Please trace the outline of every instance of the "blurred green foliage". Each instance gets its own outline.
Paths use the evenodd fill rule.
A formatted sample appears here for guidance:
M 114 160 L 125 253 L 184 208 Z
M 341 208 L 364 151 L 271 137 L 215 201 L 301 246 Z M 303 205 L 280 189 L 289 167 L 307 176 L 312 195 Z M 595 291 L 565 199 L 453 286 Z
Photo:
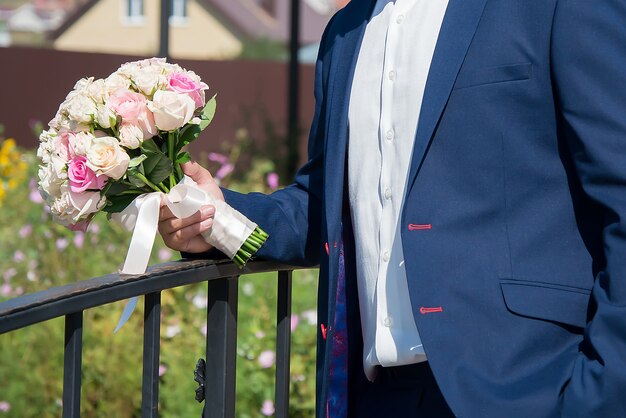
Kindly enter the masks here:
M 125 257 L 130 234 L 99 214 L 86 233 L 74 233 L 52 222 L 36 189 L 37 162 L 33 152 L 25 152 L 22 158 L 28 163 L 29 173 L 24 182 L 8 196 L 0 213 L 0 302 L 21 295 L 117 271 Z M 115 335 L 113 331 L 125 303 L 119 302 L 86 311 L 84 315 L 84 334 L 81 408 L 83 417 L 140 417 L 141 403 L 143 308 L 141 301 L 131 320 Z M 0 336 L 0 417 L 37 418 L 57 417 L 61 415 L 63 359 L 63 319 L 59 318 Z M 203 407 L 194 400 L 193 372 L 198 358 L 204 357 L 206 325 L 206 283 L 166 290 L 162 295 L 160 414 L 163 418 L 198 417 Z M 274 384 L 274 360 L 269 353 L 275 351 L 276 294 L 276 273 L 243 276 L 239 283 L 239 309 L 237 363 L 237 416 L 243 418 L 271 416 Z M 312 270 L 294 272 L 291 372 L 291 417 L 312 417 L 314 412 L 317 271 Z M 213 170 L 223 169 L 222 184 L 227 185 L 230 177 L 236 179 L 231 186 L 241 191 L 258 190 L 269 191 L 276 187 L 272 161 L 253 161 L 246 173 L 231 173 L 228 164 L 235 165 L 242 148 L 234 147 L 228 155 L 217 154 L 210 160 Z M 150 264 L 178 258 L 178 254 L 166 248 L 158 236 Z

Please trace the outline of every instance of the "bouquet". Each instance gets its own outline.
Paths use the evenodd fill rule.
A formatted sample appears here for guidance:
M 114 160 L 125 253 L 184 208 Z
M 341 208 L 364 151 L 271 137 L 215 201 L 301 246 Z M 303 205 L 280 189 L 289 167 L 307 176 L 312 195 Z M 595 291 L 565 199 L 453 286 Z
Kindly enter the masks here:
M 184 147 L 194 140 L 212 121 L 216 107 L 215 96 L 206 102 L 205 95 L 208 87 L 197 75 L 163 59 L 154 58 L 125 64 L 105 79 L 83 78 L 77 82 L 40 138 L 38 156 L 41 162 L 39 170 L 39 189 L 49 207 L 54 220 L 73 230 L 85 230 L 92 218 L 99 212 L 105 212 L 130 230 L 134 230 L 122 273 L 141 274 L 145 272 L 155 238 L 161 202 L 165 202 L 175 215 L 182 218 L 192 215 L 203 205 L 212 204 L 216 207 L 213 227 L 203 235 L 207 242 L 223 252 L 241 268 L 254 255 L 268 237 L 257 225 L 222 201 L 218 201 L 201 189 L 181 171 L 181 164 L 191 160 Z

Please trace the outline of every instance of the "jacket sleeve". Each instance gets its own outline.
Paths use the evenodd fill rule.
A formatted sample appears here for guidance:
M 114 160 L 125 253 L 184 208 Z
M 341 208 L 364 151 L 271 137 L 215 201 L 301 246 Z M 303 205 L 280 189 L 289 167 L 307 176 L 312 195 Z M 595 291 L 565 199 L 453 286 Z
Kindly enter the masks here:
M 554 87 L 564 135 L 581 184 L 586 194 L 595 202 L 602 220 L 602 235 L 603 252 L 598 259 L 599 267 L 592 290 L 591 316 L 585 330 L 584 337 L 570 380 L 563 393 L 562 417 L 603 417 L 618 416 L 626 411 L 626 82 L 626 2 L 622 0 L 559 0 L 554 14 L 551 55 Z
M 257 193 L 242 194 L 228 189 L 222 189 L 226 202 L 259 225 L 270 237 L 256 255 L 257 257 L 296 265 L 312 266 L 318 264 L 322 247 L 321 243 L 325 132 L 324 126 L 325 114 L 323 71 L 323 59 L 325 55 L 327 34 L 332 23 L 329 24 L 321 40 L 315 71 L 315 111 L 309 136 L 308 149 L 308 161 L 298 172 L 292 185 L 268 195 Z M 216 251 L 211 251 L 203 256 L 216 258 Z M 199 257 L 184 252 L 183 256 Z

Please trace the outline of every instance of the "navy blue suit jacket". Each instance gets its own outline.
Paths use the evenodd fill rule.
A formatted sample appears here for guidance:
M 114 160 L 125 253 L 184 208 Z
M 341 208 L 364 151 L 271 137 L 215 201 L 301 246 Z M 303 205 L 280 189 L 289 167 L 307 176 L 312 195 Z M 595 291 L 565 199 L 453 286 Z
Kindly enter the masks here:
M 622 0 L 450 0 L 431 66 L 416 135 L 406 199 L 401 217 L 403 246 L 413 312 L 432 370 L 451 409 L 461 417 L 609 417 L 626 415 L 626 2 Z M 355 62 L 373 1 L 354 0 L 334 17 L 323 36 L 317 65 L 315 87 L 316 108 L 309 141 L 309 159 L 291 186 L 270 195 L 224 192 L 228 202 L 261 225 L 271 236 L 258 256 L 285 262 L 320 266 L 319 317 L 323 324 L 332 323 L 337 283 L 338 242 L 350 241 L 351 231 L 343 210 L 349 98 Z M 350 386 L 352 397 L 362 381 L 362 347 L 355 288 L 354 257 L 348 252 L 347 267 L 350 344 Z M 318 417 L 326 413 L 329 338 L 318 338 Z

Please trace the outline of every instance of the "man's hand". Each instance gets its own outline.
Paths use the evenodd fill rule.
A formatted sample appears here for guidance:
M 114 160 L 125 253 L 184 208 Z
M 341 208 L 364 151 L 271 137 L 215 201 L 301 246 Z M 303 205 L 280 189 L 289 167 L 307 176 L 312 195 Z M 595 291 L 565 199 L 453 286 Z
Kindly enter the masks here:
M 213 206 L 209 205 L 201 207 L 200 210 L 190 217 L 183 219 L 176 218 L 165 204 L 162 204 L 160 212 L 159 225 L 158 229 L 161 234 L 166 245 L 174 250 L 192 253 L 199 253 L 208 251 L 213 247 L 204 240 L 201 234 L 212 227 L 215 210 Z M 209 172 L 198 164 L 194 162 L 182 164 L 183 172 L 197 183 L 199 187 L 218 199 L 224 200 L 221 190 Z

